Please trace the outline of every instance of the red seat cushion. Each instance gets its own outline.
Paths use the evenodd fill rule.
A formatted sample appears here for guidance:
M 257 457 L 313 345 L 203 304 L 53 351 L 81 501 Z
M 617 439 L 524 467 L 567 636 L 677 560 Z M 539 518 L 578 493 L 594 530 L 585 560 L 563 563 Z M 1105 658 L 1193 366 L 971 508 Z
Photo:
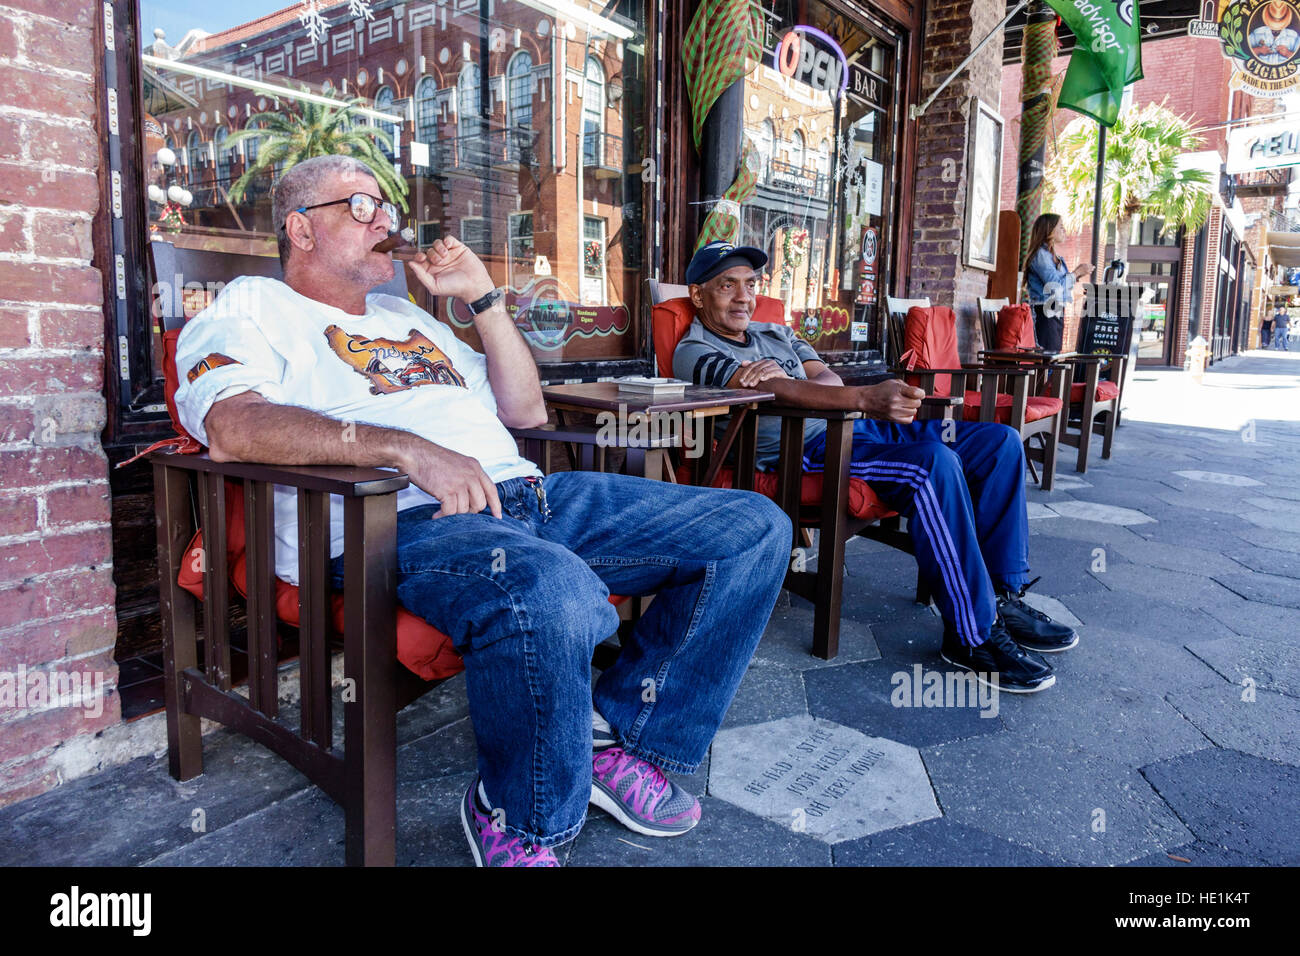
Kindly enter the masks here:
M 451 676 L 463 670 L 463 664 L 447 636 L 404 608 L 399 607 L 397 613 L 397 657 L 402 664 L 425 680 L 436 680 Z M 241 596 L 247 598 L 246 549 L 242 488 L 235 482 L 227 481 L 227 557 L 230 583 Z M 200 529 L 194 536 L 186 550 L 178 580 L 180 586 L 202 600 L 204 595 L 203 578 L 200 562 L 192 559 L 203 546 L 203 534 Z M 275 582 L 275 605 L 277 618 L 296 628 L 299 624 L 299 588 L 277 578 Z M 344 603 L 342 594 L 334 591 L 331 595 L 332 625 L 337 633 L 344 633 Z
M 849 490 L 849 513 L 862 520 L 874 520 L 893 516 L 897 514 L 886 506 L 864 480 L 850 477 Z M 804 473 L 801 478 L 800 503 L 806 507 L 821 507 L 823 492 L 823 475 L 819 473 Z M 776 501 L 778 482 L 777 475 L 773 472 L 757 472 L 755 478 L 755 491 Z M 729 488 L 734 487 L 734 468 L 724 467 L 715 480 L 714 487 Z M 679 483 L 688 484 L 691 476 L 688 466 L 682 465 L 677 470 Z
M 999 311 L 996 326 L 994 349 L 1001 350 L 1034 349 L 1036 345 L 1032 310 L 1028 304 L 1008 304 Z
M 1095 402 L 1104 402 L 1118 398 L 1119 388 L 1117 384 L 1108 380 L 1100 380 L 1097 386 L 1094 399 Z M 1070 403 L 1083 403 L 1086 383 L 1076 382 L 1071 385 Z
M 1063 404 L 1060 399 L 1048 396 L 1027 396 L 1025 419 L 1026 423 L 1036 421 L 1053 415 L 1060 411 Z M 982 394 L 975 391 L 967 391 L 964 398 L 963 417 L 966 421 L 980 421 Z M 1010 424 L 1013 403 L 1013 395 L 999 392 L 996 396 L 996 406 L 993 419 L 998 423 Z
M 950 308 L 939 306 L 924 307 L 914 306 L 908 310 L 904 322 L 904 350 L 911 353 L 915 368 L 922 369 L 948 368 L 956 369 L 961 367 L 956 339 L 955 316 Z M 944 397 L 951 393 L 951 374 L 937 374 L 934 383 L 934 395 Z

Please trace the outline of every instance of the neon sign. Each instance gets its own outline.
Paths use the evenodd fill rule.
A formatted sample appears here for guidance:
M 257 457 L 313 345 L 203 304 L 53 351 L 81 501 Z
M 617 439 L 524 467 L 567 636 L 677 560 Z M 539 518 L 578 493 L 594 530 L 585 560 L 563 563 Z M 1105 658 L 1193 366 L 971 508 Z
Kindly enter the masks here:
M 848 64 L 843 51 L 834 39 L 824 32 L 812 26 L 796 25 L 787 32 L 773 51 L 773 63 L 775 68 L 784 75 L 827 93 L 845 92 L 848 81 Z

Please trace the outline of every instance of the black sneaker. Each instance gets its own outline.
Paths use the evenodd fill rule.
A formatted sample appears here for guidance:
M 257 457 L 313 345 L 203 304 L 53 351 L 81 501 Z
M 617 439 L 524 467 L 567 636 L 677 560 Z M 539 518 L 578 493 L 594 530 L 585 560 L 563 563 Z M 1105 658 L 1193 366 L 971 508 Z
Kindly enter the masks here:
M 1014 641 L 1026 648 L 1042 653 L 1053 653 L 1065 651 L 1075 646 L 1079 639 L 1075 630 L 1067 625 L 1053 621 L 1048 615 L 1026 603 L 1023 599 L 1024 593 L 1040 579 L 1036 578 L 1018 592 L 1002 592 L 997 599 L 997 613 Z
M 980 683 L 1011 693 L 1035 693 L 1053 686 L 1056 679 L 1049 665 L 1023 650 L 1011 638 L 1000 620 L 995 622 L 987 639 L 977 647 L 971 648 L 962 643 L 954 631 L 946 630 L 941 653 L 942 659 L 956 667 L 973 672 Z

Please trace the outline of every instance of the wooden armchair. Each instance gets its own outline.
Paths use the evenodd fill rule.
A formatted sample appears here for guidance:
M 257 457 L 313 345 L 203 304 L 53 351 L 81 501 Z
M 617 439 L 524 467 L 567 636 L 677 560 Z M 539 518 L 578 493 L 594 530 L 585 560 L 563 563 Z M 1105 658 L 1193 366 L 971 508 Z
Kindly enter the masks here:
M 1110 459 L 1115 428 L 1119 425 L 1123 386 L 1126 376 L 1133 322 L 1132 316 L 1103 315 L 1083 318 L 1079 328 L 1076 353 L 1072 357 L 1075 364 L 1074 379 L 1068 393 L 1069 411 L 1060 424 L 1060 442 L 1078 448 L 1076 471 L 1086 473 L 1093 434 L 1102 435 L 1102 459 Z M 1078 431 L 1069 430 L 1068 424 L 1078 422 Z
M 828 660 L 837 656 L 843 586 L 845 544 L 854 534 L 870 538 L 914 554 L 910 533 L 902 529 L 900 516 L 886 507 L 866 482 L 851 476 L 853 421 L 863 416 L 857 411 L 814 411 L 768 402 L 760 412 L 781 418 L 780 452 L 776 472 L 753 473 L 752 447 L 745 452 L 751 457 L 741 461 L 741 481 L 752 475 L 753 489 L 775 500 L 790 518 L 794 531 L 792 555 L 802 554 L 801 532 L 808 528 L 817 530 L 817 571 L 807 571 L 804 560 L 791 560 L 783 586 L 814 604 L 813 655 Z M 663 286 L 657 290 L 660 300 L 651 312 L 659 375 L 672 375 L 672 354 L 694 317 L 694 307 L 686 297 L 663 298 Z M 802 472 L 804 423 L 808 417 L 826 420 L 826 457 L 822 473 Z M 752 321 L 783 322 L 784 309 L 780 301 L 761 296 Z M 713 485 L 730 488 L 738 482 L 733 468 L 721 469 Z M 949 409 L 960 405 L 960 399 L 927 399 L 927 407 Z M 917 603 L 929 603 L 929 590 L 918 574 Z
M 378 469 L 337 466 L 287 466 L 212 461 L 207 454 L 148 452 L 154 476 L 169 770 L 176 780 L 187 780 L 203 772 L 200 721 L 208 718 L 252 738 L 280 755 L 342 805 L 345 816 L 345 854 L 348 865 L 393 865 L 396 856 L 396 712 L 464 668 L 448 637 L 397 604 L 396 592 L 396 497 L 410 482 L 404 474 Z M 275 578 L 273 487 L 294 488 L 298 499 L 298 586 Z M 279 665 L 277 619 L 298 628 L 301 712 L 297 731 L 278 718 Z M 233 586 L 247 601 L 249 671 L 246 697 L 232 689 L 229 620 Z M 343 594 L 330 594 L 330 494 L 343 498 L 346 562 Z M 175 348 L 184 314 L 161 300 L 167 400 L 178 435 L 185 435 L 175 413 Z M 545 462 L 546 442 L 596 444 L 595 432 L 544 428 L 511 430 L 533 460 Z M 213 277 L 201 268 L 230 266 L 215 254 L 169 249 L 156 256 L 173 275 Z M 331 680 L 332 640 L 342 642 L 345 682 L 342 754 L 334 747 Z M 196 623 L 198 598 L 203 604 L 203 665 L 200 669 Z M 202 447 L 188 438 L 165 443 L 191 451 Z M 276 266 L 254 263 L 269 275 L 279 275 Z M 193 528 L 197 487 L 199 533 Z
M 891 316 L 890 334 L 909 361 L 894 370 L 932 395 L 963 395 L 965 421 L 997 422 L 1016 429 L 1026 446 L 1026 458 L 1032 473 L 1045 491 L 1053 487 L 1063 398 L 1058 394 L 1032 394 L 1035 369 L 1000 363 L 961 363 L 956 345 L 955 316 L 947 307 L 911 307 L 901 322 Z M 1055 390 L 1064 392 L 1064 378 L 1056 375 Z M 1033 467 L 1035 457 L 1043 463 L 1041 479 Z M 1028 444 L 1036 434 L 1042 445 L 1037 450 Z

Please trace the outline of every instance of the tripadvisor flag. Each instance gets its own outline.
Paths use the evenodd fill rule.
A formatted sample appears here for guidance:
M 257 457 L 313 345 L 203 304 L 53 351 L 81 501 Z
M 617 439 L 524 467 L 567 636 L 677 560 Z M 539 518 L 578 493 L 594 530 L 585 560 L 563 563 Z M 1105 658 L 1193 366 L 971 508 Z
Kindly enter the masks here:
M 1076 37 L 1076 42 L 1056 105 L 1090 116 L 1103 126 L 1113 126 L 1118 117 L 1124 87 L 1142 78 L 1139 17 L 1136 0 L 1046 0 L 1049 6 L 1064 20 Z

